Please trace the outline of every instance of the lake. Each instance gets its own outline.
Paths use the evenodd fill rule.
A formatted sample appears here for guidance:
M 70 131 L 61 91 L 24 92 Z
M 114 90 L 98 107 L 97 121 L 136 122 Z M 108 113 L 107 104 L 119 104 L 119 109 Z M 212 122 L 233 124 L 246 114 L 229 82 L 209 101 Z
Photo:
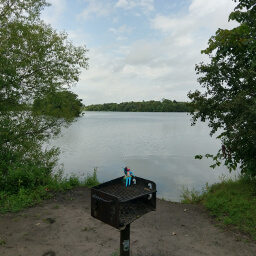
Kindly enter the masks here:
M 119 177 L 123 175 L 123 167 L 129 166 L 135 175 L 144 178 L 154 181 L 157 185 L 157 197 L 175 201 L 180 201 L 181 187 L 185 186 L 191 189 L 201 190 L 206 183 L 212 184 L 219 181 L 219 176 L 224 175 L 229 175 L 228 171 L 225 167 L 221 166 L 215 169 L 209 167 L 213 162 L 209 159 L 196 160 L 194 156 L 198 154 L 215 154 L 220 147 L 220 141 L 208 135 L 210 130 L 206 123 L 198 122 L 195 126 L 191 126 L 191 116 L 186 113 L 174 113 L 110 112 L 85 112 L 83 117 L 78 118 L 70 127 L 62 129 L 62 135 L 50 143 L 61 148 L 60 163 L 64 163 L 64 172 L 66 175 L 75 174 L 82 178 L 88 174 L 92 174 L 95 167 L 97 167 L 97 174 L 100 181 L 103 182 Z

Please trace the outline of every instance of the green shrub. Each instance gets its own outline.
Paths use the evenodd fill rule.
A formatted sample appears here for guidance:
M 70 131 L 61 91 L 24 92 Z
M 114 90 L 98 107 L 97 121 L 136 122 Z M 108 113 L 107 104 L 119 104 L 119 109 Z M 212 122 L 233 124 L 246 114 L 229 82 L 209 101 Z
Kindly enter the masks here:
M 93 187 L 94 186 L 99 185 L 100 183 L 97 176 L 97 168 L 94 168 L 94 170 L 93 175 L 88 174 L 86 179 L 85 179 L 83 183 L 84 185 L 85 186 L 89 188 Z
M 51 191 L 64 191 L 75 187 L 82 186 L 91 187 L 99 184 L 97 176 L 97 170 L 95 167 L 93 175 L 88 175 L 84 181 L 80 181 L 79 177 L 72 175 L 69 177 L 64 177 L 61 169 L 57 171 L 54 175 L 47 174 L 47 172 L 37 173 L 37 171 L 30 170 L 25 171 L 21 169 L 11 170 L 7 179 L 5 176 L 6 184 L 2 181 L 5 179 L 1 176 L 1 186 L 5 188 L 0 193 L 0 213 L 9 212 L 16 212 L 21 210 L 24 208 L 29 207 L 40 202 L 45 198 L 49 198 L 52 194 Z

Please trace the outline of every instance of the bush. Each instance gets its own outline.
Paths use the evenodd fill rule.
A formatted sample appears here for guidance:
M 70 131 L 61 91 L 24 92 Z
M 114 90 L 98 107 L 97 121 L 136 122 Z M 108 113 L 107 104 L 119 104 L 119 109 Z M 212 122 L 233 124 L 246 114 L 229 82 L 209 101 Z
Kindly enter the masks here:
M 62 169 L 59 170 L 53 175 L 48 172 L 42 173 L 35 175 L 37 173 L 32 170 L 24 172 L 22 169 L 10 171 L 10 176 L 8 176 L 8 181 L 4 186 L 3 178 L 1 175 L 0 182 L 1 186 L 5 188 L 0 193 L 0 213 L 11 212 L 16 212 L 41 202 L 44 198 L 48 198 L 52 196 L 52 191 L 64 191 L 75 187 L 82 186 L 91 187 L 99 184 L 97 176 L 97 168 L 94 168 L 93 176 L 88 174 L 86 179 L 82 182 L 77 176 L 73 175 L 69 177 L 64 177 Z M 37 171 L 40 172 L 39 168 Z M 36 181 L 32 179 L 37 179 Z
M 97 168 L 94 168 L 94 170 L 93 175 L 87 175 L 87 177 L 84 182 L 84 186 L 88 187 L 89 188 L 90 188 L 99 184 L 100 184 L 100 183 L 97 176 Z

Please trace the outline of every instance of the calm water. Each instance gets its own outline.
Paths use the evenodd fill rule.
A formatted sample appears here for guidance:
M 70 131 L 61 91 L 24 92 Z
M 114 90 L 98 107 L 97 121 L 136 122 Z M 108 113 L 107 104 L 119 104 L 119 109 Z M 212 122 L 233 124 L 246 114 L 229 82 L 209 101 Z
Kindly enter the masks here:
M 180 201 L 181 189 L 182 185 L 200 190 L 207 182 L 211 184 L 219 180 L 218 177 L 222 174 L 229 175 L 228 171 L 224 166 L 213 170 L 208 166 L 212 163 L 210 159 L 196 160 L 194 158 L 195 154 L 216 153 L 220 146 L 220 142 L 214 138 L 209 137 L 209 129 L 206 123 L 199 123 L 193 127 L 190 124 L 191 116 L 186 113 L 156 113 L 102 112 L 85 112 L 84 116 L 80 118 L 67 129 L 63 129 L 61 137 L 52 142 L 53 145 L 59 146 L 62 152 L 60 156 L 60 163 L 64 164 L 65 174 L 69 175 L 72 173 L 83 176 L 93 172 L 94 167 L 98 168 L 98 177 L 101 182 L 107 181 L 123 175 L 122 167 L 129 166 L 135 175 L 152 180 L 157 183 L 157 197 L 164 198 L 174 201 Z

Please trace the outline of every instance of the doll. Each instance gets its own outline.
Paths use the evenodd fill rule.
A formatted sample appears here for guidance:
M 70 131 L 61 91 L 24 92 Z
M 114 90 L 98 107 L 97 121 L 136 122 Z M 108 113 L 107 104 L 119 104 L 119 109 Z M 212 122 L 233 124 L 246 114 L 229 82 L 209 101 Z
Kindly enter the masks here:
M 126 180 L 126 186 L 130 186 L 131 185 L 131 181 L 132 177 L 135 177 L 132 171 L 131 171 L 129 167 L 125 167 L 124 170 L 125 175 L 124 176 L 124 180 Z

